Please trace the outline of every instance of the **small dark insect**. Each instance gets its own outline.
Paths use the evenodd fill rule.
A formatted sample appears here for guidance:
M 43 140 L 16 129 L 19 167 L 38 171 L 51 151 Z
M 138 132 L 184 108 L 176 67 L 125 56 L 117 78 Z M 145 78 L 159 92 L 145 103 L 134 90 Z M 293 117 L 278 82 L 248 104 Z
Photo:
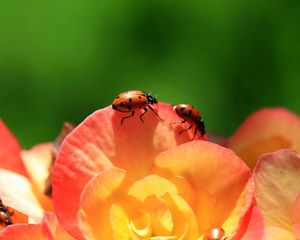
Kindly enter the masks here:
M 11 217 L 12 216 L 14 215 L 13 211 L 8 207 L 7 207 L 3 204 L 1 198 L 0 200 L 0 225 L 4 227 L 5 227 L 9 225 L 13 224 Z
M 203 239 L 204 240 L 226 240 L 225 233 L 225 232 L 222 228 L 218 227 L 214 227 L 216 228 L 213 228 L 207 231 Z
M 131 112 L 131 115 L 123 117 L 121 121 L 121 125 L 122 125 L 124 120 L 126 119 L 134 116 L 136 110 L 142 109 L 145 111 L 140 115 L 140 119 L 143 123 L 144 122 L 143 118 L 144 114 L 148 111 L 148 107 L 160 120 L 162 120 L 158 114 L 153 108 L 152 106 L 153 104 L 157 104 L 158 102 L 156 98 L 150 94 L 144 92 L 142 91 L 134 90 L 132 91 L 127 91 L 120 94 L 119 94 L 113 102 L 112 107 L 115 110 L 121 112 Z
M 193 141 L 198 131 L 200 132 L 201 136 L 204 136 L 205 132 L 205 127 L 204 122 L 198 110 L 192 106 L 188 104 L 179 104 L 175 106 L 174 107 L 175 112 L 184 120 L 181 122 L 175 122 L 170 124 L 178 123 L 181 124 L 187 122 L 191 123 L 189 127 L 186 129 L 180 131 L 179 134 L 180 135 L 184 132 L 190 130 L 194 125 L 195 127 L 194 134 L 192 139 Z

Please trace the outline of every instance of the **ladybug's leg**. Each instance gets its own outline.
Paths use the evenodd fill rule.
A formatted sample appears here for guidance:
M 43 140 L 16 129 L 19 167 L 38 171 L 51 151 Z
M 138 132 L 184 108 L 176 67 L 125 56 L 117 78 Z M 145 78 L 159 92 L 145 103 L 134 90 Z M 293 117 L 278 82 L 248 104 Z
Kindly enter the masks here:
M 180 135 L 184 132 L 190 130 L 192 128 L 193 124 L 192 124 L 186 129 L 184 129 L 179 132 L 179 136 Z
M 142 122 L 143 124 L 144 122 L 143 118 L 142 118 L 144 114 L 148 111 L 146 107 L 144 109 L 145 111 L 140 115 L 140 119 Z
M 186 120 L 184 120 L 180 122 L 173 122 L 169 123 L 169 125 L 174 124 L 182 124 L 186 122 Z
M 14 211 L 12 209 L 8 208 L 7 209 L 7 213 L 11 216 L 15 215 L 14 214 Z
M 198 129 L 198 127 L 196 125 L 194 132 L 194 134 L 192 140 L 193 141 L 197 133 Z
M 158 118 L 162 121 L 164 121 L 152 107 L 151 105 L 148 105 L 149 109 L 155 113 L 155 116 L 156 114 Z
M 121 121 L 121 127 L 122 125 L 124 120 L 133 116 L 134 116 L 135 112 L 136 111 L 132 111 L 131 115 L 123 117 Z

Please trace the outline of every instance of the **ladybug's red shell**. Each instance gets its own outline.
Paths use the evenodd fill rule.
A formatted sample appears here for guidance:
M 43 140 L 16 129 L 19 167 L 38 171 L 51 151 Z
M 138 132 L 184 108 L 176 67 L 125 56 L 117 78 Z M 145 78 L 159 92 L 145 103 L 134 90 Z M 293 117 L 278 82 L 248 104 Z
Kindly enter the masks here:
M 201 121 L 201 117 L 199 111 L 195 108 L 192 106 L 188 104 L 178 104 L 178 105 L 174 107 L 174 109 L 179 116 L 188 122 L 194 123 L 197 124 Z
M 192 106 L 188 104 L 179 104 L 176 106 L 174 106 L 174 109 L 178 116 L 180 116 L 183 120 L 181 123 L 189 122 L 191 124 L 190 125 L 187 129 L 181 130 L 179 134 L 184 133 L 182 132 L 187 131 L 190 129 L 195 125 L 194 134 L 192 139 L 193 141 L 198 131 L 200 132 L 202 138 L 205 134 L 205 125 L 203 120 L 198 110 Z
M 142 109 L 146 107 L 149 103 L 147 98 L 144 92 L 136 90 L 132 91 L 127 91 L 118 95 L 115 100 L 114 100 L 112 105 L 113 109 L 122 112 L 127 112 L 132 111 L 138 109 Z
M 203 239 L 204 240 L 224 240 L 226 239 L 225 235 L 225 231 L 221 228 L 220 227 L 216 227 L 211 229 L 207 232 L 206 233 Z

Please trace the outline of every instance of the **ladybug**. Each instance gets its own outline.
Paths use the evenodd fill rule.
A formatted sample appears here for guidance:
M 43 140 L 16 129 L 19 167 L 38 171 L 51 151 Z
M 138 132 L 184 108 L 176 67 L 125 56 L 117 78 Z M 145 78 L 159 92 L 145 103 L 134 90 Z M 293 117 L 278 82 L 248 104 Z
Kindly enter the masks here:
M 4 227 L 8 226 L 9 225 L 13 224 L 12 220 L 11 219 L 11 215 L 12 217 L 14 213 L 7 207 L 2 203 L 1 198 L 0 200 L 0 225 Z
M 113 102 L 112 107 L 115 110 L 121 112 L 131 112 L 131 115 L 123 117 L 121 121 L 121 125 L 122 125 L 124 120 L 126 119 L 134 116 L 136 110 L 142 109 L 145 111 L 139 116 L 141 121 L 144 122 L 143 118 L 144 114 L 148 111 L 148 108 L 155 113 L 157 117 L 161 120 L 162 120 L 155 110 L 153 109 L 152 105 L 158 103 L 157 99 L 155 97 L 148 93 L 146 93 L 142 91 L 136 90 L 132 90 L 134 91 L 127 91 L 120 94 L 119 94 Z
M 225 232 L 222 228 L 218 227 L 215 227 L 207 231 L 203 239 L 204 240 L 226 240 L 227 238 L 225 236 Z
M 175 106 L 174 107 L 175 112 L 183 119 L 183 121 L 179 123 L 182 124 L 188 122 L 192 124 L 186 129 L 180 131 L 179 134 L 179 135 L 183 133 L 184 131 L 188 131 L 189 130 L 195 125 L 195 127 L 194 134 L 192 139 L 193 141 L 198 131 L 200 132 L 202 138 L 203 135 L 204 137 L 205 131 L 205 127 L 204 122 L 198 110 L 192 106 L 188 104 L 179 104 Z M 177 123 L 179 122 L 175 122 L 173 123 Z

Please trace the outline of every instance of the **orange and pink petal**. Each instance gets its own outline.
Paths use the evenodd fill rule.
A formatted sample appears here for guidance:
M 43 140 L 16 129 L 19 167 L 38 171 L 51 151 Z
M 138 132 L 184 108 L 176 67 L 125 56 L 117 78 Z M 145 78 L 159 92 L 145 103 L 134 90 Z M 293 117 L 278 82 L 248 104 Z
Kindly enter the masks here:
M 258 240 L 263 239 L 264 234 L 265 232 L 264 219 L 262 214 L 259 208 L 254 204 L 252 206 L 242 220 L 242 224 L 236 235 L 233 239 L 235 240 L 239 239 L 244 240 Z
M 41 231 L 43 235 L 45 240 L 73 240 L 74 238 L 72 237 L 65 231 L 57 220 L 57 219 L 54 213 L 48 212 L 46 212 L 43 217 L 40 227 L 41 227 Z
M 227 146 L 234 151 L 247 163 L 250 168 L 254 168 L 259 158 L 262 154 L 275 151 L 284 148 L 289 148 L 300 152 L 300 118 L 295 113 L 283 108 L 264 108 L 254 113 L 247 118 L 229 140 Z
M 0 231 L 0 240 L 33 240 L 31 239 L 38 240 L 45 240 L 40 228 L 40 225 L 32 224 L 15 224 L 7 227 L 4 230 Z
M 102 239 L 110 239 L 112 232 L 110 227 L 109 222 L 110 211 L 111 205 L 115 198 L 122 198 L 125 196 L 120 193 L 116 194 L 123 184 L 126 177 L 126 171 L 118 168 L 112 168 L 102 172 L 90 180 L 82 192 L 80 204 L 80 209 L 78 213 L 78 217 L 79 225 L 83 234 L 87 239 L 91 238 Z
M 292 211 L 292 228 L 296 237 L 300 239 L 300 192 L 294 204 Z
M 292 227 L 292 214 L 295 202 L 300 192 L 300 156 L 292 150 L 287 149 L 283 149 L 275 152 L 263 155 L 260 159 L 256 168 L 255 169 L 254 174 L 256 186 L 256 196 L 257 204 L 265 219 L 266 231 L 265 239 L 274 239 L 275 235 L 281 236 L 277 239 L 295 239 Z

